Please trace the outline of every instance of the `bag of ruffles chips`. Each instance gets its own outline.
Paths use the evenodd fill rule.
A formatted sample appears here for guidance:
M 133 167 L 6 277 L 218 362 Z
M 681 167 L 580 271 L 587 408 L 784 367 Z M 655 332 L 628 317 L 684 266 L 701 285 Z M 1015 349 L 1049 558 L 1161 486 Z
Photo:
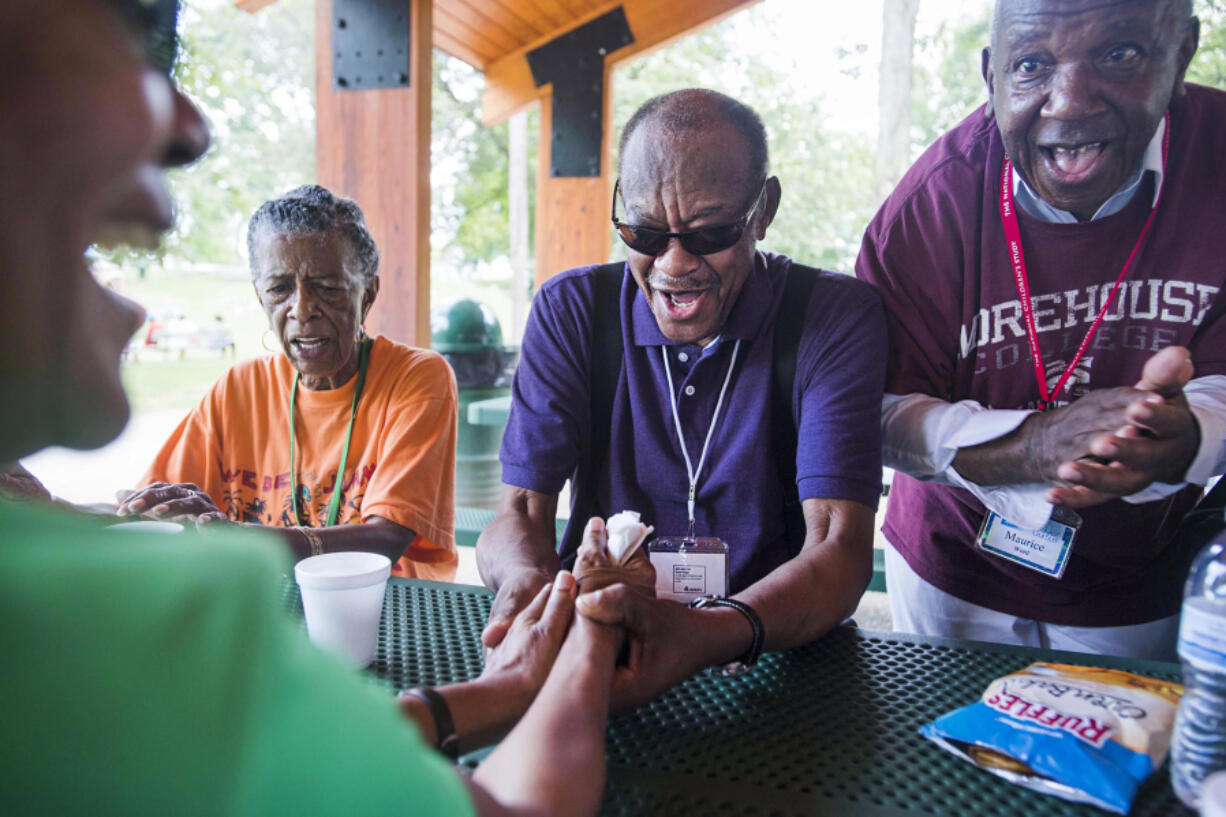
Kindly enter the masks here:
M 1127 813 L 1141 783 L 1162 764 L 1169 748 L 1176 709 L 1183 686 L 1118 670 L 1037 662 L 1024 669 L 993 681 L 975 704 L 955 710 L 920 728 L 921 733 L 952 753 L 1012 783 L 1072 801 L 1089 803 L 1120 814 Z

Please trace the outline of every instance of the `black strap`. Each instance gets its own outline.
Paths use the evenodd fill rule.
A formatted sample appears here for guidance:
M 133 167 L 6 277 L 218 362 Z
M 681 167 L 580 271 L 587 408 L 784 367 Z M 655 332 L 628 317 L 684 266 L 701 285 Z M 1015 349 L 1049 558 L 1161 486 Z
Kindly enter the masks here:
M 782 300 L 776 317 L 772 353 L 772 448 L 784 501 L 784 519 L 789 540 L 797 553 L 804 542 L 805 526 L 796 481 L 797 430 L 793 415 L 793 394 L 798 348 L 810 299 L 819 271 L 792 262 L 786 276 Z
M 402 691 L 400 695 L 407 695 L 417 698 L 427 706 L 434 721 L 437 742 L 436 747 L 443 755 L 454 761 L 459 757 L 459 739 L 455 731 L 453 718 L 449 706 L 442 695 L 430 687 L 421 686 Z
M 599 481 L 606 464 L 611 430 L 612 405 L 621 369 L 623 353 L 620 307 L 621 285 L 625 275 L 625 265 L 622 261 L 599 266 L 595 271 L 595 302 L 591 311 L 593 318 L 589 380 L 590 418 L 591 425 L 586 446 L 580 450 L 578 466 L 571 482 L 572 503 L 571 517 L 558 550 L 564 566 L 570 567 L 578 549 L 587 520 L 593 516 L 607 517 L 607 509 L 600 508 L 597 496 Z

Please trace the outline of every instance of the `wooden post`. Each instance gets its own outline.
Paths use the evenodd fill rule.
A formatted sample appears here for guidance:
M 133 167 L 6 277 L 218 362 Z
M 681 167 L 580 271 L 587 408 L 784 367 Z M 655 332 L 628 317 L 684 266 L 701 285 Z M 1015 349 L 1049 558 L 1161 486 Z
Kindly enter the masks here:
M 540 104 L 535 246 L 535 281 L 538 286 L 556 273 L 575 266 L 607 261 L 613 239 L 609 216 L 613 182 L 612 146 L 614 138 L 610 75 L 615 65 L 678 38 L 755 3 L 760 0 L 694 0 L 685 3 L 672 0 L 611 0 L 597 4 L 572 22 L 492 61 L 485 69 L 487 83 L 483 103 L 484 121 L 491 126 L 533 102 Z M 551 178 L 550 148 L 552 125 L 551 85 L 537 88 L 525 54 L 616 8 L 621 7 L 635 41 L 606 55 L 604 79 L 604 131 L 600 177 Z
M 608 67 L 605 69 L 605 130 L 601 150 L 601 175 L 597 177 L 574 177 L 556 178 L 550 175 L 551 157 L 552 99 L 548 96 L 541 97 L 539 122 L 535 243 L 535 288 L 557 273 L 579 265 L 604 263 L 609 256 L 611 236 L 609 209 L 612 194 L 611 143 L 612 122 Z
M 529 227 L 527 163 L 527 114 L 521 111 L 511 116 L 508 122 L 508 208 L 510 248 L 512 301 L 511 326 L 507 335 L 511 342 L 519 344 L 526 320 L 529 301 Z
M 380 292 L 367 324 L 368 331 L 381 333 L 400 342 L 420 346 L 429 346 L 430 262 L 430 139 L 432 60 L 432 3 L 428 0 L 409 0 L 410 52 L 409 87 L 368 90 L 338 90 L 333 87 L 332 0 L 316 0 L 316 165 L 318 182 L 338 194 L 357 200 L 380 251 Z

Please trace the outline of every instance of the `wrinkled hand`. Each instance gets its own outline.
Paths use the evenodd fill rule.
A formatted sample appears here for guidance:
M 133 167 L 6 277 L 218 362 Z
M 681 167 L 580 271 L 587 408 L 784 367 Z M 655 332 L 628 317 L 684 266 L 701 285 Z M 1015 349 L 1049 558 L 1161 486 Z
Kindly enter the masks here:
M 704 614 L 673 601 L 652 598 L 624 584 L 617 584 L 601 590 L 581 595 L 576 604 L 577 611 L 584 617 L 602 624 L 624 627 L 628 638 L 628 661 L 614 670 L 611 705 L 616 710 L 633 709 L 694 674 L 703 665 L 693 653 L 694 638 L 704 623 Z
M 225 515 L 217 507 L 210 496 L 193 483 L 173 484 L 158 482 L 134 491 L 117 491 L 118 506 L 116 512 L 120 516 L 139 516 L 150 519 L 183 522 L 194 522 L 201 517 L 208 517 L 208 521 L 225 520 Z
M 1136 388 L 1149 396 L 1131 402 L 1124 411 L 1129 424 L 1113 432 L 1097 435 L 1090 443 L 1089 452 L 1104 462 L 1080 459 L 1061 463 L 1056 475 L 1067 484 L 1052 486 L 1046 497 L 1052 503 L 1074 508 L 1085 507 L 1141 491 L 1154 482 L 1181 483 L 1200 446 L 1200 428 L 1188 406 L 1183 388 L 1193 375 L 1193 367 L 1187 350 L 1181 347 L 1169 347 L 1148 359 Z
M 10 470 L 0 471 L 0 498 L 18 501 L 29 501 L 52 502 L 52 495 L 39 480 L 18 464 Z
M 511 627 L 516 616 L 532 602 L 544 588 L 549 586 L 554 577 L 542 572 L 533 570 L 524 570 L 509 577 L 500 585 L 492 605 L 488 622 L 482 634 L 482 643 L 488 650 L 497 647 L 503 640 Z
M 1040 481 L 1055 483 L 1060 479 L 1058 472 L 1063 464 L 1082 458 L 1091 452 L 1091 445 L 1097 439 L 1114 433 L 1129 425 L 1128 407 L 1148 399 L 1162 400 L 1157 394 L 1130 387 L 1118 387 L 1092 391 L 1069 405 L 1056 409 L 1031 415 L 1023 425 L 1027 435 L 1028 458 Z
M 577 583 L 570 573 L 563 571 L 558 573 L 555 581 L 542 587 L 531 601 L 512 621 L 498 645 L 486 653 L 483 677 L 507 682 L 515 689 L 534 697 L 546 679 L 564 640 L 574 612 Z
M 592 517 L 585 528 L 583 540 L 577 552 L 574 573 L 581 593 L 587 593 L 618 583 L 624 584 L 649 597 L 654 599 L 656 574 L 645 548 L 640 545 L 627 557 L 624 564 L 617 564 L 608 548 L 608 535 L 605 521 L 598 517 Z

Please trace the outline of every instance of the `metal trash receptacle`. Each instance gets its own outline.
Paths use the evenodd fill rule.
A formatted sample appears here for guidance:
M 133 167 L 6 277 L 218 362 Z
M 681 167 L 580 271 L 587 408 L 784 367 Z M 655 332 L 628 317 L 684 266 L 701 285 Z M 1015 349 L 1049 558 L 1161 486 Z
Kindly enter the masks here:
M 503 428 L 474 425 L 468 422 L 468 406 L 473 402 L 509 394 L 512 370 L 518 354 L 518 348 L 503 346 L 501 325 L 490 306 L 471 299 L 461 299 L 437 308 L 431 312 L 432 348 L 442 354 L 454 371 L 458 387 L 459 415 L 458 425 L 455 506 L 496 509 L 501 487 L 501 471 L 498 455 Z

